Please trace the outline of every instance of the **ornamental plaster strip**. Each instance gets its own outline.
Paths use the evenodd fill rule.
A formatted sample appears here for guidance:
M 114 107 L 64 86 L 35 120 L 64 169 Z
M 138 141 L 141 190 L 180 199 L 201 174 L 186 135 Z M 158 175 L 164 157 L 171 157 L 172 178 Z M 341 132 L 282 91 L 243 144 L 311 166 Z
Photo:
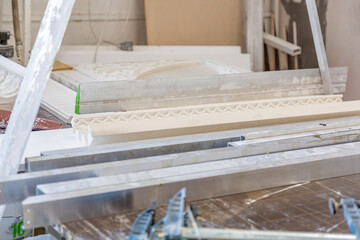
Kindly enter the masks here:
M 342 95 L 333 95 L 329 96 L 312 96 L 288 98 L 217 104 L 158 109 L 96 114 L 81 115 L 77 115 L 73 118 L 72 123 L 75 134 L 80 141 L 87 145 L 101 143 L 107 143 L 147 139 L 152 138 L 166 137 L 215 131 L 221 131 L 274 124 L 288 123 L 296 121 L 307 121 L 329 117 L 341 117 L 355 115 L 360 112 L 360 108 L 356 109 L 356 106 L 360 105 L 360 101 L 348 102 L 341 103 Z

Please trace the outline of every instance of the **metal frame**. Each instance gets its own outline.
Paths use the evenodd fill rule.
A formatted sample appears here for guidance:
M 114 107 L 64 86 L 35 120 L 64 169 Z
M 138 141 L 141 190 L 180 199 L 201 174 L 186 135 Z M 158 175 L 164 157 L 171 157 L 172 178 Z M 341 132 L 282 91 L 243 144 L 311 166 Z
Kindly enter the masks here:
M 171 171 L 164 169 L 155 170 L 158 176 L 169 176 L 150 179 L 146 177 L 147 173 L 141 177 L 142 172 L 138 175 L 142 180 L 133 182 L 125 176 L 124 183 L 115 184 L 115 182 L 106 186 L 96 186 L 92 188 L 88 184 L 85 190 L 55 193 L 30 197 L 23 201 L 25 222 L 25 227 L 28 228 L 114 214 L 126 211 L 145 209 L 148 204 L 148 199 L 155 199 L 159 205 L 165 204 L 168 198 L 174 194 L 174 189 L 186 187 L 190 197 L 190 201 L 239 193 L 303 182 L 351 174 L 360 172 L 360 142 L 336 145 L 276 153 L 211 162 L 176 167 Z M 74 186 L 74 183 L 64 182 L 64 191 L 69 185 Z M 96 178 L 88 180 L 96 182 Z M 233 184 L 234 182 L 243 184 Z

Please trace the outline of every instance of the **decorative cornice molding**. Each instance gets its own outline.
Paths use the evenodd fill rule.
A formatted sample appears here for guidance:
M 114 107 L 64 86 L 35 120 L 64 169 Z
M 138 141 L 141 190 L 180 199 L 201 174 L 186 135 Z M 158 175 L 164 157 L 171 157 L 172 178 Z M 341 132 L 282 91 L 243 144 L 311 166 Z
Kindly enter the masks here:
M 155 119 L 174 118 L 184 116 L 205 115 L 215 113 L 234 112 L 238 112 L 250 110 L 255 110 L 275 108 L 282 108 L 296 106 L 315 104 L 320 104 L 342 102 L 342 95 L 330 95 L 326 96 L 312 96 L 289 98 L 285 98 L 253 101 L 239 102 L 220 104 L 211 104 L 207 105 L 183 107 L 159 109 L 111 113 L 104 113 L 84 115 L 76 115 L 73 119 L 72 124 L 78 128 L 87 128 L 87 124 L 107 123 L 138 120 Z
M 358 109 L 359 102 L 342 103 L 342 95 L 331 95 L 327 96 L 311 96 L 252 101 L 228 103 L 222 104 L 213 104 L 193 106 L 133 111 L 129 112 L 116 112 L 82 115 L 75 115 L 72 121 L 72 124 L 76 137 L 86 145 L 91 144 L 96 137 L 103 143 L 122 141 L 129 141 L 160 137 L 164 137 L 213 131 L 220 131 L 252 126 L 260 126 L 271 123 L 271 124 L 292 122 L 296 119 L 315 119 L 321 116 L 335 115 L 340 112 L 347 116 L 355 113 Z M 339 105 L 344 103 L 344 107 Z

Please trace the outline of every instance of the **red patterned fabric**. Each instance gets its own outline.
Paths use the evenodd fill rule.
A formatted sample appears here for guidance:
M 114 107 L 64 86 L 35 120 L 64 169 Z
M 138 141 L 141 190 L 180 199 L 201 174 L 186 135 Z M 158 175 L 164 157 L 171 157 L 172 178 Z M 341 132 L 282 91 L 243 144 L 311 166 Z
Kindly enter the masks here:
M 36 118 L 33 126 L 33 130 L 41 130 L 60 129 L 62 126 L 63 125 L 59 122 L 54 121 L 42 118 Z M 9 111 L 4 110 L 0 110 L 0 128 L 5 129 L 7 126 L 8 122 L 10 118 L 11 112 Z

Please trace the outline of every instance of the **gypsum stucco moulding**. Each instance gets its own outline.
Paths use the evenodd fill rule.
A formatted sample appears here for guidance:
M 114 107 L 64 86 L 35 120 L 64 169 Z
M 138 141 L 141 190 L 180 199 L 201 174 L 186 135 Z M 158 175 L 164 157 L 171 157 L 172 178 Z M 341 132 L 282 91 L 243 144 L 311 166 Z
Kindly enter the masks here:
M 312 96 L 276 99 L 263 100 L 192 106 L 123 112 L 77 115 L 72 119 L 72 125 L 77 138 L 86 145 L 95 144 L 139 140 L 199 133 L 228 130 L 274 124 L 288 123 L 296 121 L 314 120 L 318 118 L 337 116 L 347 116 L 354 115 L 358 112 L 355 106 L 359 105 L 360 101 L 342 103 L 342 95 L 332 95 L 330 96 Z

